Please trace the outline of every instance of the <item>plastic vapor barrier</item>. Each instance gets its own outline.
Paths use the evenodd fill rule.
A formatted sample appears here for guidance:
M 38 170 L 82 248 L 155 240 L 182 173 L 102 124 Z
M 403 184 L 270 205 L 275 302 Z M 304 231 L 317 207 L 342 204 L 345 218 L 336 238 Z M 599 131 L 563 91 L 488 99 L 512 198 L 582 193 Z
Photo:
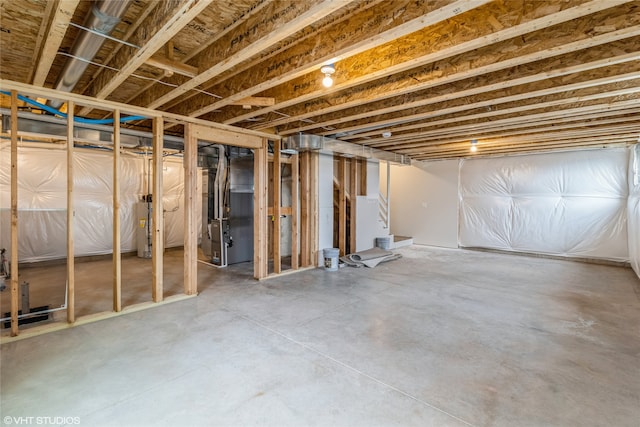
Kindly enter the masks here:
M 628 210 L 628 242 L 630 263 L 636 273 L 640 278 L 640 144 L 636 144 L 632 150 L 629 171 L 629 187 Z
M 623 148 L 463 160 L 460 164 L 460 223 L 459 244 L 464 247 L 479 247 L 522 252 L 539 253 L 575 257 L 628 261 L 629 257 L 627 222 L 629 150 Z
M 66 257 L 66 150 L 25 147 L 20 147 L 18 153 L 18 206 L 19 262 L 33 262 Z M 112 221 L 113 211 L 112 188 L 113 176 L 112 171 L 113 157 L 111 152 L 77 148 L 74 152 L 74 240 L 76 257 L 112 253 Z M 120 193 L 121 251 L 127 252 L 136 250 L 136 225 L 135 205 L 147 191 L 148 170 L 149 160 L 143 156 L 123 153 L 120 160 Z M 184 176 L 181 158 L 169 157 L 164 159 L 163 172 L 165 239 L 165 247 L 183 246 L 183 204 Z M 0 248 L 10 249 L 10 152 L 8 144 L 3 144 L 0 153 Z

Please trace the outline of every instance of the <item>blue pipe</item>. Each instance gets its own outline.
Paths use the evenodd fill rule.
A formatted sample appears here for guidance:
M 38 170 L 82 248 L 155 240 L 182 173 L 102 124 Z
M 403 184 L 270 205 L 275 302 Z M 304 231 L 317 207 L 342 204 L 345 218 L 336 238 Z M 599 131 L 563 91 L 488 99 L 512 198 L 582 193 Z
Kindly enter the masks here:
M 21 95 L 18 95 L 18 99 L 32 105 L 42 109 L 54 115 L 59 116 L 63 118 L 67 118 L 68 114 L 43 104 Z M 82 117 L 74 116 L 74 122 L 88 124 L 111 124 L 114 122 L 113 118 L 109 119 L 90 119 Z M 147 119 L 147 117 L 141 116 L 127 116 L 120 119 L 121 123 L 132 121 L 141 120 Z M 0 91 L 3 95 L 11 95 L 10 92 L 4 91 Z

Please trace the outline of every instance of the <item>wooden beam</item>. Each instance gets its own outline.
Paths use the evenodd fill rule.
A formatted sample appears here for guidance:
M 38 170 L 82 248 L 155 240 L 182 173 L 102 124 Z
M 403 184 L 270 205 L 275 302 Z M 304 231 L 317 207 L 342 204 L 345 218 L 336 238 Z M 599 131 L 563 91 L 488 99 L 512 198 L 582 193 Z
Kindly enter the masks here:
M 163 300 L 163 263 L 164 241 L 163 204 L 163 122 L 161 118 L 153 118 L 152 165 L 153 163 L 152 203 L 152 302 L 159 302 Z
M 331 106 L 317 105 L 319 108 L 310 109 L 299 106 L 286 110 L 288 117 L 283 117 L 256 125 L 257 129 L 279 126 L 282 135 L 310 129 L 306 126 L 289 126 L 282 129 L 282 125 L 320 116 L 313 121 L 324 123 L 334 118 L 349 116 L 343 110 L 361 106 L 365 104 L 400 97 L 446 84 L 450 84 L 467 79 L 476 79 L 481 76 L 500 71 L 508 73 L 511 68 L 577 52 L 571 57 L 582 56 L 578 60 L 581 64 L 585 63 L 584 57 L 590 54 L 582 50 L 626 39 L 640 34 L 640 25 L 597 36 L 585 33 L 584 39 L 574 41 L 525 54 L 527 48 L 532 49 L 536 46 L 533 42 L 530 47 L 526 45 L 513 52 L 488 52 L 482 57 L 484 65 L 478 64 L 477 51 L 472 51 L 459 57 L 454 61 L 444 60 L 438 61 L 418 73 L 408 74 L 403 80 L 394 79 L 389 82 L 382 80 L 371 85 L 356 87 L 349 91 L 339 93 L 332 97 Z M 573 72 L 586 71 L 591 66 L 603 66 L 616 64 L 615 59 L 611 59 L 611 63 L 605 64 L 589 61 L 580 70 L 577 66 Z M 575 38 L 575 34 L 569 27 L 565 38 Z M 608 55 L 603 47 L 602 56 Z M 312 102 L 305 98 L 297 100 Z
M 500 110 L 462 116 L 450 117 L 443 119 L 424 122 L 418 125 L 412 125 L 396 128 L 394 132 L 409 131 L 424 128 L 446 129 L 445 125 L 451 124 L 455 124 L 467 121 L 474 121 L 473 126 L 480 126 L 481 129 L 491 126 L 486 119 L 504 115 L 508 117 L 496 120 L 491 120 L 491 123 L 502 124 L 513 124 L 531 122 L 542 119 L 566 118 L 571 115 L 602 112 L 603 113 L 615 111 L 622 113 L 637 106 L 638 102 L 636 99 L 622 101 L 611 101 L 602 103 L 570 108 L 558 108 L 563 106 L 561 105 L 545 103 L 527 108 L 516 107 L 505 110 Z M 550 109 L 541 113 L 521 114 L 530 110 L 541 109 Z
M 503 156 L 506 154 L 514 154 L 535 153 L 551 151 L 569 150 L 574 151 L 577 149 L 592 148 L 599 148 L 617 146 L 627 146 L 635 143 L 638 135 L 634 136 L 627 136 L 623 137 L 613 136 L 602 141 L 595 141 L 592 137 L 563 142 L 555 141 L 531 145 L 503 147 L 494 150 L 488 149 L 478 152 L 471 156 L 468 150 L 459 150 L 443 153 L 439 153 L 421 156 L 415 160 L 420 161 L 426 161 L 465 157 L 482 158 L 480 157 Z
M 18 310 L 19 310 L 18 291 L 19 240 L 18 229 L 18 135 L 18 95 L 16 91 L 12 89 L 11 94 L 11 197 L 11 229 L 10 233 L 11 245 L 11 252 L 10 257 L 11 263 L 10 270 L 11 278 L 10 282 L 11 302 L 10 310 L 11 312 L 11 335 L 16 337 L 19 333 L 19 329 Z
M 297 270 L 299 267 L 299 254 L 300 250 L 299 241 L 300 236 L 299 233 L 299 202 L 300 194 L 299 171 L 299 154 L 294 154 L 291 158 L 291 171 L 292 176 L 291 193 L 291 198 L 292 202 L 291 209 L 291 266 L 292 270 Z
M 267 220 L 268 220 L 267 213 L 268 177 L 267 174 L 268 167 L 267 158 L 267 139 L 264 138 L 262 148 L 254 149 L 254 278 L 259 279 L 266 277 L 268 274 L 268 244 L 266 236 L 268 235 Z
M 274 140 L 281 140 L 280 136 L 271 134 L 213 122 L 209 121 L 155 110 L 107 100 L 98 100 L 88 96 L 64 92 L 52 89 L 26 84 L 4 79 L 0 79 L 0 87 L 4 90 L 17 90 L 20 94 L 27 95 L 33 95 L 49 99 L 60 99 L 64 100 L 69 99 L 79 104 L 86 105 L 99 109 L 109 109 L 113 110 L 118 109 L 133 114 L 144 116 L 149 119 L 156 117 L 163 117 L 165 120 L 182 124 L 191 123 L 204 126 L 210 130 L 221 131 L 226 131 L 245 136 L 250 140 L 255 141 L 252 137 L 267 138 Z M 237 137 L 238 141 L 243 139 L 241 137 Z
M 282 268 L 281 263 L 281 221 L 280 217 L 281 213 L 281 181 L 280 144 L 279 142 L 273 145 L 273 214 L 272 218 L 273 234 L 273 259 L 274 273 L 277 274 L 281 273 Z
M 247 97 L 242 99 L 241 99 L 230 104 L 230 105 L 253 106 L 270 106 L 275 104 L 275 98 L 269 97 Z
M 539 109 L 548 106 L 556 106 L 617 96 L 633 94 L 640 91 L 640 87 L 632 87 L 624 89 L 602 92 L 580 96 L 575 96 L 549 101 L 542 99 L 538 102 L 511 108 L 498 109 L 494 106 L 511 102 L 557 94 L 561 92 L 567 92 L 610 83 L 611 79 L 598 79 L 593 81 L 528 92 L 500 98 L 489 99 L 473 103 L 466 103 L 449 107 L 445 105 L 427 112 L 403 116 L 402 118 L 376 121 L 372 120 L 367 124 L 360 124 L 339 129 L 338 132 L 353 132 L 375 126 L 383 126 L 395 132 L 419 128 L 425 125 L 424 120 L 455 113 L 460 113 L 482 107 L 490 107 L 491 111 L 482 114 L 489 115 L 494 112 L 502 115 L 511 112 Z M 419 122 L 419 123 L 404 126 L 392 127 L 400 122 Z M 629 73 L 625 78 L 640 79 L 638 73 Z M 322 132 L 319 134 L 326 134 L 329 132 Z M 367 136 L 363 134 L 358 136 Z
M 192 127 L 192 131 L 196 139 L 207 140 L 214 140 L 219 143 L 253 149 L 261 149 L 263 145 L 263 138 L 256 136 L 243 134 L 235 130 L 229 130 L 219 129 L 206 125 L 194 125 Z
M 595 108 L 590 108 L 586 114 L 571 109 L 558 111 L 526 115 L 495 120 L 485 123 L 474 123 L 457 126 L 443 127 L 439 129 L 429 130 L 424 129 L 419 132 L 412 132 L 404 134 L 390 143 L 380 143 L 372 144 L 373 147 L 385 150 L 391 150 L 397 147 L 406 148 L 413 148 L 436 141 L 442 140 L 446 138 L 470 138 L 491 133 L 500 131 L 529 132 L 526 129 L 549 125 L 558 126 L 573 127 L 590 124 L 591 119 L 595 120 L 608 117 L 639 113 L 640 108 L 636 108 L 596 112 L 592 112 Z M 620 118 L 615 120 L 625 120 Z
M 167 59 L 159 56 L 155 56 L 150 58 L 145 61 L 145 64 L 151 66 L 167 71 L 189 77 L 195 77 L 198 73 L 198 68 L 179 62 Z
M 273 2 L 272 14 L 260 14 L 248 20 L 234 32 L 228 34 L 217 43 L 201 53 L 202 61 L 201 69 L 204 70 L 197 76 L 149 103 L 147 107 L 154 108 L 159 107 L 188 91 L 202 84 L 257 54 L 269 47 L 283 40 L 333 12 L 345 5 L 347 1 L 317 0 L 305 0 L 307 1 Z M 247 94 L 233 100 L 241 99 L 251 95 Z
M 345 108 L 338 112 L 332 114 L 318 116 L 313 124 L 301 126 L 297 128 L 299 132 L 320 128 L 391 113 L 397 113 L 400 109 L 408 110 L 462 98 L 544 81 L 572 74 L 599 69 L 604 76 L 613 65 L 620 64 L 620 68 L 628 62 L 639 61 L 640 55 L 638 51 L 612 58 L 601 59 L 568 67 L 561 64 L 560 68 L 553 70 L 546 69 L 538 73 L 528 76 L 513 78 L 513 70 L 504 73 L 506 80 L 498 81 L 493 80 L 495 76 L 486 76 L 487 84 L 482 84 L 479 76 L 484 70 L 479 70 L 472 81 L 473 85 L 466 89 L 459 83 L 453 83 L 458 80 L 456 77 L 451 82 L 446 78 L 431 80 L 430 88 L 441 85 L 437 90 L 430 89 L 428 96 L 422 97 L 420 92 L 414 92 L 417 101 L 403 102 L 403 98 L 388 98 L 384 103 L 378 102 L 367 107 L 360 104 L 351 111 Z M 281 134 L 286 135 L 294 132 L 282 129 Z M 428 84 L 420 84 L 422 90 Z M 468 75 L 466 71 L 460 74 Z M 640 35 L 640 26 L 637 31 Z
M 159 2 L 130 40 L 131 43 L 141 46 L 140 50 L 129 46 L 121 46 L 121 51 L 113 60 L 109 66 L 119 70 L 115 74 L 103 72 L 97 77 L 94 83 L 89 89 L 89 93 L 93 98 L 104 99 L 118 88 L 122 83 L 154 54 L 159 50 L 205 9 L 211 4 L 213 0 L 185 0 L 172 2 L 167 1 Z
M 74 12 L 80 1 L 78 0 L 59 0 L 56 5 L 56 10 L 46 38 L 45 44 L 42 50 L 34 75 L 33 84 L 37 86 L 43 86 L 66 33 L 70 22 L 73 17 Z
M 32 82 L 35 74 L 37 62 L 40 56 L 40 53 L 42 49 L 42 44 L 53 20 L 53 15 L 56 9 L 57 1 L 54 0 L 46 2 L 46 4 L 41 23 L 36 39 L 29 70 L 29 76 L 25 81 Z
M 507 41 L 534 31 L 538 31 L 626 3 L 629 0 L 617 0 L 610 2 L 603 2 L 599 0 L 593 0 L 574 7 L 531 19 L 521 24 L 510 25 L 503 30 L 497 32 L 489 28 L 479 26 L 472 31 L 462 32 L 458 30 L 460 26 L 440 29 L 445 35 L 447 30 L 461 33 L 452 41 L 449 35 L 443 42 L 446 48 L 434 51 L 434 43 L 419 42 L 433 38 L 431 28 L 425 27 L 425 35 L 420 37 L 413 35 L 406 40 L 401 39 L 394 41 L 394 47 L 386 49 L 387 54 L 384 58 L 367 52 L 340 61 L 340 79 L 331 89 L 332 93 L 351 89 L 396 74 L 418 69 L 428 64 L 443 60 L 497 43 Z M 308 72 L 305 77 L 280 86 L 277 91 L 269 91 L 275 98 L 282 101 L 273 106 L 230 118 L 216 118 L 228 125 L 250 118 L 297 104 L 307 104 L 315 98 L 326 97 L 327 89 L 318 87 L 317 74 Z M 270 88 L 263 86 L 255 86 L 256 91 L 240 91 L 236 89 L 236 96 L 247 96 Z M 226 98 L 211 105 L 211 111 L 223 105 Z M 505 14 L 499 18 L 508 21 L 513 20 L 513 14 Z M 540 13 L 544 13 L 547 4 L 540 2 Z M 336 102 L 332 105 L 341 105 L 343 102 Z M 398 52 L 404 53 L 400 58 Z M 585 36 L 591 37 L 592 33 Z
M 445 20 L 486 3 L 489 0 L 457 1 L 442 1 L 425 3 L 402 0 L 392 2 L 384 1 L 376 3 L 374 7 L 362 1 L 360 11 L 345 21 L 338 19 L 331 26 L 326 26 L 311 38 L 294 44 L 289 48 L 273 56 L 269 61 L 274 67 L 265 67 L 260 63 L 245 72 L 259 78 L 252 81 L 245 80 L 243 86 L 234 86 L 227 82 L 218 82 L 213 92 L 223 95 L 222 99 L 209 106 L 194 110 L 188 110 L 189 105 L 206 105 L 201 102 L 203 97 L 199 95 L 179 110 L 183 115 L 198 116 L 236 102 L 238 100 L 275 87 L 293 79 L 308 75 L 317 76 L 320 65 L 335 61 L 338 57 L 341 61 L 379 46 L 433 24 Z M 251 114 L 229 119 L 229 123 L 236 123 L 256 114 Z M 277 99 L 286 99 L 278 95 Z M 255 81 L 262 82 L 256 85 Z
M 184 157 L 183 161 L 184 173 L 184 183 L 185 187 L 184 192 L 185 197 L 184 204 L 185 209 L 184 216 L 184 292 L 188 295 L 192 295 L 197 294 L 197 274 L 198 252 L 198 215 L 197 202 L 198 198 L 197 183 L 197 166 L 198 142 L 193 130 L 194 125 L 188 123 L 185 127 L 184 144 Z
M 411 155 L 417 152 L 421 152 L 427 147 L 460 142 L 469 143 L 470 139 L 474 139 L 479 140 L 486 139 L 507 138 L 516 137 L 520 135 L 532 135 L 547 132 L 572 131 L 579 131 L 583 129 L 598 129 L 605 125 L 616 125 L 621 126 L 623 123 L 639 121 L 637 117 L 624 117 L 620 118 L 605 120 L 596 120 L 585 122 L 575 122 L 563 125 L 553 122 L 548 126 L 539 124 L 527 125 L 526 120 L 517 127 L 505 128 L 501 127 L 491 130 L 480 131 L 471 138 L 466 134 L 455 137 L 441 138 L 434 138 L 427 142 L 428 138 L 423 138 L 424 142 L 417 143 L 399 144 L 393 147 L 393 151 L 398 153 Z
M 75 271 L 74 236 L 74 215 L 75 217 L 73 196 L 74 186 L 74 170 L 73 166 L 74 158 L 74 119 L 75 105 L 74 101 L 70 100 L 67 103 L 67 224 L 67 320 L 68 323 L 75 323 Z
M 120 38 L 124 41 L 129 41 L 138 29 L 145 21 L 150 12 L 161 2 L 149 2 L 136 18 L 135 22 L 129 26 L 125 34 Z M 123 43 L 116 43 L 115 47 L 110 51 L 108 56 L 101 62 L 104 64 L 110 64 L 114 57 L 119 54 L 121 48 L 125 46 Z M 90 78 L 88 84 L 79 92 L 84 93 L 87 91 L 88 87 L 93 85 L 98 75 L 107 69 L 99 67 Z M 92 108 L 88 107 L 84 107 L 79 113 L 80 116 L 86 116 L 91 112 Z M 129 99 L 125 102 L 128 103 Z
M 113 172 L 113 232 L 112 256 L 113 276 L 113 311 L 118 312 L 122 310 L 121 268 L 121 245 L 120 198 L 120 144 L 121 140 L 120 131 L 120 111 L 116 109 L 113 113 Z

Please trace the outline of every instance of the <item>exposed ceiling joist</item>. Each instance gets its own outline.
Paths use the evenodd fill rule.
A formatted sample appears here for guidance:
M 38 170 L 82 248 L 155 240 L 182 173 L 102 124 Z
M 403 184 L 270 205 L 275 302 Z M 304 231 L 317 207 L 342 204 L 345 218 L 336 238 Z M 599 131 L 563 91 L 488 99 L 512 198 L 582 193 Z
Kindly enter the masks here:
M 75 10 L 79 3 L 79 0 L 60 0 L 56 3 L 55 12 L 49 26 L 49 30 L 37 64 L 33 79 L 33 84 L 39 86 L 44 85 L 47 76 L 50 70 L 52 64 L 56 56 L 72 18 Z

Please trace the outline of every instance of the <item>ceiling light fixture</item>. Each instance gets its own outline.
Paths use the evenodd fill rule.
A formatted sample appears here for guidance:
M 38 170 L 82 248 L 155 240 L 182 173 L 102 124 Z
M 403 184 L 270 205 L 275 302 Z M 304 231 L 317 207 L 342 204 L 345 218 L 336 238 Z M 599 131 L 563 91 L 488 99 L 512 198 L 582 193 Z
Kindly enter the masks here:
M 475 153 L 477 150 L 477 143 L 478 141 L 476 139 L 472 139 L 471 142 L 470 152 Z
M 335 69 L 334 64 L 329 64 L 322 66 L 320 70 L 325 76 L 322 81 L 323 85 L 328 88 L 332 86 L 333 84 L 333 79 L 331 76 L 335 73 Z

